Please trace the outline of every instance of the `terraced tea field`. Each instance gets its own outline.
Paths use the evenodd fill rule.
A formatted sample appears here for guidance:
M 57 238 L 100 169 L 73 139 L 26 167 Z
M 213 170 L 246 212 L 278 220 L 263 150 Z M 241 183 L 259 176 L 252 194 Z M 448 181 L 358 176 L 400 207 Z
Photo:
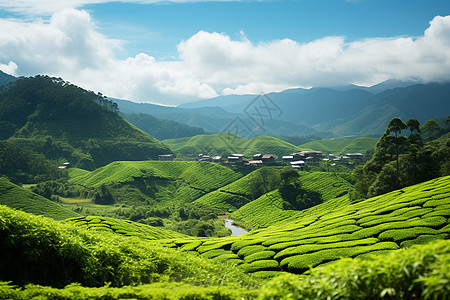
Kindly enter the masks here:
M 168 201 L 191 202 L 205 194 L 215 190 L 232 182 L 242 177 L 242 174 L 217 164 L 205 162 L 183 161 L 162 162 L 158 161 L 127 161 L 125 162 L 114 162 L 106 166 L 89 173 L 69 179 L 71 183 L 91 187 L 98 187 L 102 185 L 129 186 L 132 187 L 122 193 L 124 197 L 128 197 L 132 203 L 134 198 L 138 199 L 140 198 L 160 202 Z
M 258 188 L 260 185 L 264 185 L 265 181 L 268 181 L 269 176 L 275 184 L 267 184 L 269 190 L 274 189 L 279 186 L 281 167 L 266 167 L 262 169 L 258 169 L 243 177 L 229 184 L 203 196 L 195 201 L 196 204 L 219 208 L 230 211 L 234 211 L 264 194 L 265 189 Z
M 66 222 L 70 223 L 78 227 L 90 230 L 90 231 L 114 233 L 126 236 L 138 237 L 145 240 L 152 240 L 176 238 L 190 238 L 188 236 L 175 232 L 154 227 L 147 225 L 134 222 L 127 220 L 121 220 L 113 218 L 92 216 L 85 217 L 80 217 L 67 219 Z
M 274 191 L 263 195 L 257 199 L 245 205 L 233 213 L 233 216 L 249 225 L 253 228 L 263 228 L 279 222 L 284 221 L 288 218 L 303 214 L 303 212 L 283 209 L 283 200 L 279 191 Z M 331 203 L 323 204 L 320 209 L 328 206 L 334 209 L 336 206 L 345 205 L 349 203 L 347 195 L 352 186 L 349 182 L 344 179 L 337 174 L 324 172 L 315 172 L 311 173 L 305 172 L 300 172 L 299 180 L 301 184 L 302 188 L 319 193 L 325 203 L 326 202 L 339 197 Z M 309 210 L 314 211 L 314 207 Z
M 37 215 L 43 215 L 54 219 L 59 220 L 80 216 L 79 214 L 63 207 L 59 204 L 49 200 L 39 195 L 33 193 L 28 190 L 14 184 L 9 181 L 4 177 L 0 177 L 0 204 L 3 205 Z
M 325 140 L 316 140 L 303 144 L 298 147 L 305 149 L 337 154 L 354 153 L 365 153 L 366 151 L 374 149 L 376 144 L 378 140 L 377 138 L 362 137 L 354 139 L 347 139 Z
M 362 257 L 381 254 L 397 249 L 438 239 L 448 239 L 450 232 L 450 175 L 355 203 L 349 203 L 347 196 L 336 198 L 306 210 L 298 212 L 279 211 L 278 214 L 285 214 L 278 224 L 237 237 L 193 241 L 180 239 L 175 239 L 166 245 L 184 251 L 195 252 L 203 257 L 239 265 L 246 271 L 261 277 L 272 276 L 281 272 L 303 273 L 313 267 L 325 264 L 343 257 Z M 251 203 L 256 203 L 264 197 L 269 198 L 277 193 L 272 192 Z
M 299 147 L 277 138 L 268 136 L 259 136 L 249 139 L 244 138 L 230 133 L 217 133 L 219 134 L 201 135 L 185 138 L 164 140 L 164 143 L 181 155 L 188 157 L 197 157 L 197 155 L 201 153 L 209 155 L 220 155 L 225 156 L 234 153 L 241 153 L 250 158 L 255 154 L 259 153 L 270 154 L 274 154 L 280 157 L 294 152 L 299 151 Z

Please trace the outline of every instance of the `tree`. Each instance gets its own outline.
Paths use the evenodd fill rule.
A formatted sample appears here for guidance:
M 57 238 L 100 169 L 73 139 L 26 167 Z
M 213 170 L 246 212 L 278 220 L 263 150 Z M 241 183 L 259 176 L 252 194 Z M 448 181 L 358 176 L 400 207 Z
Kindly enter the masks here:
M 442 129 L 441 128 L 437 122 L 435 120 L 431 119 L 432 120 L 428 120 L 421 128 L 422 131 L 426 141 L 430 141 L 435 139 L 439 137 L 440 134 Z

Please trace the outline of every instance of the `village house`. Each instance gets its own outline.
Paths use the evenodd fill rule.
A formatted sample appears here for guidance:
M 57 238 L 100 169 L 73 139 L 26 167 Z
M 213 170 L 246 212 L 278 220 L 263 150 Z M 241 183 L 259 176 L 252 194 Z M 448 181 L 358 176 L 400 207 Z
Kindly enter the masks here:
M 198 161 L 204 161 L 211 162 L 212 160 L 212 159 L 209 155 L 199 154 L 198 157 Z
M 304 170 L 305 164 L 305 163 L 306 162 L 298 160 L 300 161 L 291 161 L 290 164 L 292 168 L 298 169 L 300 170 Z
M 292 162 L 293 161 L 308 161 L 306 162 L 310 164 L 313 163 L 317 163 L 322 160 L 323 154 L 321 151 L 299 151 L 301 152 L 293 153 L 290 155 L 293 156 Z
M 159 161 L 173 161 L 174 159 L 174 155 L 172 154 L 165 154 L 163 155 L 158 155 Z
M 244 164 L 244 159 L 243 161 L 244 155 L 242 154 L 231 154 L 231 155 L 227 157 L 228 162 L 228 166 L 233 166 L 231 167 L 238 166 L 243 166 Z
M 282 159 L 284 163 L 291 163 L 289 162 L 293 161 L 294 157 L 293 155 L 285 155 L 287 156 L 282 156 Z

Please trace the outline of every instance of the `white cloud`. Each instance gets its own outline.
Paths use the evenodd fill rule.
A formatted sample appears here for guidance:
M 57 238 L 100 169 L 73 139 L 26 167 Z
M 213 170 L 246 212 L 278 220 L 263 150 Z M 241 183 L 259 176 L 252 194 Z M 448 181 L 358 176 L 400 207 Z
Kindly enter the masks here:
M 30 22 L 0 18 L 0 69 L 12 74 L 22 75 L 47 74 L 60 77 L 86 88 L 114 97 L 169 104 L 175 104 L 202 98 L 214 97 L 220 94 L 271 92 L 293 87 L 328 86 L 353 83 L 358 84 L 372 84 L 388 79 L 420 79 L 426 81 L 450 81 L 450 16 L 434 18 L 421 37 L 398 37 L 369 39 L 347 42 L 345 37 L 326 37 L 302 44 L 289 39 L 278 40 L 256 44 L 247 39 L 243 32 L 237 41 L 222 33 L 200 31 L 178 45 L 178 57 L 170 61 L 158 61 L 147 52 L 122 60 L 115 56 L 114 51 L 123 45 L 122 41 L 113 40 L 99 33 L 88 12 L 72 9 L 67 9 L 52 15 L 49 21 L 41 20 Z
M 0 71 L 1 71 L 8 74 L 15 76 L 16 74 L 17 66 L 17 64 L 11 61 L 7 64 L 1 64 L 0 62 Z

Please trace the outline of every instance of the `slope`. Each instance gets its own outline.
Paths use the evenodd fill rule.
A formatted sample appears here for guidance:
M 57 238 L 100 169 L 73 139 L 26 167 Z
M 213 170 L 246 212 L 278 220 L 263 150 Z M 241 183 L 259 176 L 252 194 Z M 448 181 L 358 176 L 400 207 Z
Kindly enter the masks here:
M 201 153 L 213 156 L 217 155 L 226 156 L 235 153 L 239 153 L 244 154 L 247 158 L 252 158 L 254 154 L 260 153 L 265 154 L 274 154 L 280 157 L 294 152 L 299 150 L 299 147 L 277 138 L 268 136 L 259 136 L 249 139 L 243 138 L 234 134 L 226 132 L 226 133 L 213 134 L 209 135 L 199 135 L 194 137 L 178 139 L 164 140 L 164 143 L 180 154 L 187 157 L 197 157 L 197 155 Z
M 245 205 L 233 213 L 233 216 L 251 228 L 257 228 L 268 227 L 284 220 L 288 217 L 296 215 L 299 211 L 290 209 L 289 201 L 294 200 L 285 195 L 279 189 L 263 195 L 257 199 Z M 331 201 L 326 205 L 332 207 L 343 205 L 349 203 L 347 194 L 352 189 L 352 185 L 346 180 L 336 173 L 320 172 L 315 172 L 311 173 L 305 172 L 300 172 L 300 176 L 298 180 L 302 189 L 320 194 L 320 203 L 324 202 Z M 334 202 L 330 200 L 337 198 Z
M 167 245 L 183 250 L 196 252 L 215 261 L 225 261 L 240 265 L 243 270 L 263 276 L 271 276 L 282 271 L 302 273 L 312 267 L 328 263 L 343 257 L 364 257 L 370 254 L 381 254 L 400 248 L 404 248 L 438 239 L 448 239 L 450 231 L 450 202 L 450 175 L 355 203 L 349 203 L 345 196 L 333 199 L 309 209 L 301 211 L 286 213 L 284 220 L 275 225 L 239 236 L 213 240 L 213 239 L 196 242 L 177 240 Z
M 205 194 L 215 190 L 240 178 L 242 174 L 217 164 L 205 162 L 181 161 L 166 162 L 154 161 L 127 161 L 125 162 L 114 162 L 98 169 L 84 176 L 78 176 L 68 180 L 73 184 L 77 184 L 92 187 L 97 187 L 106 186 L 111 188 L 116 202 L 134 204 L 137 202 L 144 202 L 148 204 L 166 203 L 172 205 L 175 203 L 187 203 L 191 202 Z
M 378 140 L 377 138 L 361 137 L 362 138 L 350 139 L 344 139 L 322 140 L 315 140 L 298 146 L 303 149 L 308 149 L 330 153 L 338 154 L 353 153 L 364 153 L 369 150 L 373 150 Z
M 80 215 L 58 204 L 43 197 L 33 193 L 8 181 L 5 177 L 0 177 L 0 204 L 29 213 L 37 215 L 41 215 L 52 218 L 56 220 L 61 220 L 69 218 L 77 217 Z
M 254 171 L 247 175 L 217 190 L 207 194 L 197 199 L 194 203 L 202 206 L 215 207 L 232 212 L 266 193 L 267 193 L 277 188 L 281 182 L 280 173 L 282 169 L 281 167 L 264 167 Z
M 0 93 L 0 120 L 15 128 L 14 135 L 10 140 L 24 148 L 31 149 L 43 154 L 52 159 L 63 159 L 85 169 L 92 169 L 116 160 L 133 160 L 156 159 L 158 154 L 171 153 L 167 147 L 152 137 L 138 129 L 117 115 L 117 105 L 100 94 L 96 94 L 67 83 L 62 80 L 45 76 L 20 79 L 11 87 Z
M 205 134 L 206 132 L 203 128 L 199 127 L 194 127 L 174 121 L 170 120 L 160 119 L 148 114 L 135 113 L 133 114 L 122 114 L 123 117 L 138 128 L 151 135 L 159 140 L 179 138 L 185 137 L 189 137 L 201 134 Z

